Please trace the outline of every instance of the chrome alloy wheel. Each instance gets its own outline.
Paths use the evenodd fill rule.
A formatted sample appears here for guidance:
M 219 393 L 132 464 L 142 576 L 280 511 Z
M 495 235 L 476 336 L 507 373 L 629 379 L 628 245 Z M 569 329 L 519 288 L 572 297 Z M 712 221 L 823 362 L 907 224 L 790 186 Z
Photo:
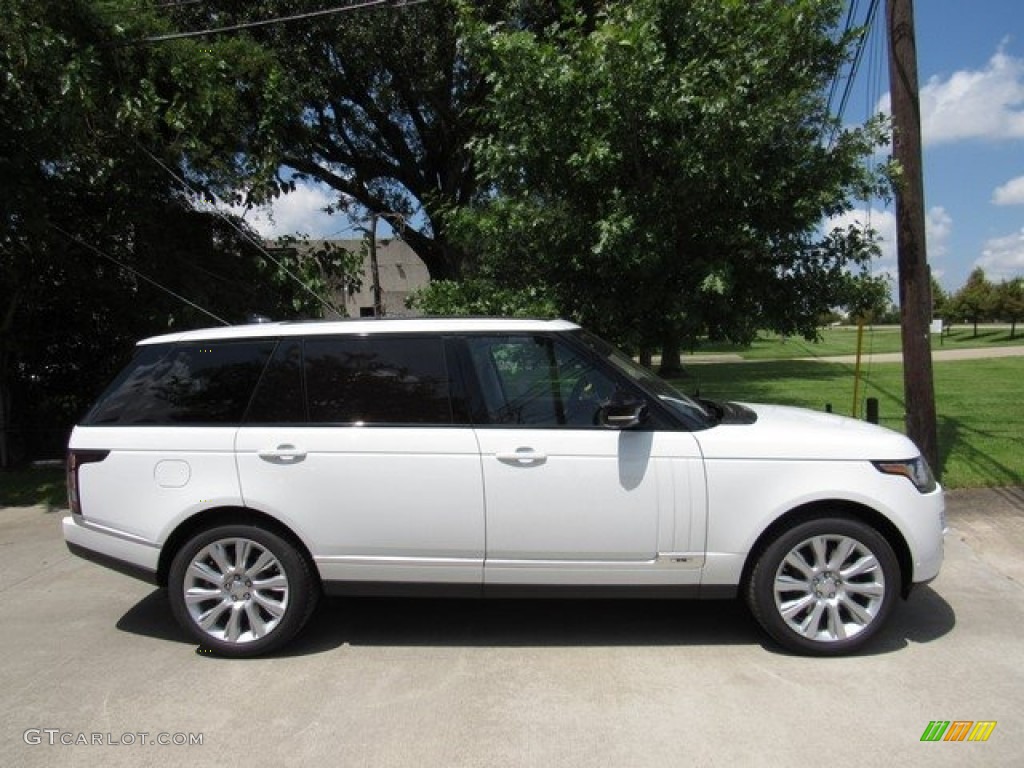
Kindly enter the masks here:
M 272 633 L 287 613 L 290 594 L 290 584 L 285 570 L 275 555 L 262 544 L 247 538 L 234 537 L 216 540 L 201 548 L 191 559 L 182 581 L 182 592 L 188 613 L 195 625 L 212 638 L 232 644 L 243 644 L 258 640 Z
M 885 574 L 882 566 L 875 554 L 861 542 L 847 535 L 824 535 L 812 536 L 791 549 L 782 559 L 775 573 L 773 587 L 776 609 L 787 626 L 794 632 L 809 640 L 826 643 L 846 640 L 855 636 L 872 624 L 882 607 L 886 594 Z

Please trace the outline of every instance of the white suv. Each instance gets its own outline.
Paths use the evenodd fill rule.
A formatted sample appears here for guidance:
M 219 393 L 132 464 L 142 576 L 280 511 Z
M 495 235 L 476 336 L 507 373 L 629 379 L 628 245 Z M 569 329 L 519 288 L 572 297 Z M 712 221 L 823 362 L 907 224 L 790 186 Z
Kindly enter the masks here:
M 915 445 L 903 435 L 861 422 L 810 410 L 690 399 L 598 339 L 569 322 L 489 319 L 419 319 L 267 324 L 186 332 L 141 341 L 135 356 L 71 435 L 68 461 L 71 514 L 62 521 L 65 539 L 74 553 L 166 586 L 176 618 L 203 646 L 228 656 L 249 656 L 279 648 L 301 630 L 321 593 L 351 595 L 742 597 L 774 640 L 801 653 L 838 654 L 858 648 L 879 630 L 898 597 L 938 575 L 943 553 L 943 496 Z

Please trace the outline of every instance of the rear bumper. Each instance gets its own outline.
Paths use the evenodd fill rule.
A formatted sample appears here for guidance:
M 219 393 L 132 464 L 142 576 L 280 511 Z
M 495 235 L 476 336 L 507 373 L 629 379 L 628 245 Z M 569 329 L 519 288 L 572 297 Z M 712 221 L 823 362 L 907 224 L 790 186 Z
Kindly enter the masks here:
M 82 558 L 153 584 L 158 584 L 159 549 L 154 545 L 134 539 L 110 530 L 91 526 L 82 522 L 74 516 L 65 516 L 62 522 L 62 532 L 69 551 Z

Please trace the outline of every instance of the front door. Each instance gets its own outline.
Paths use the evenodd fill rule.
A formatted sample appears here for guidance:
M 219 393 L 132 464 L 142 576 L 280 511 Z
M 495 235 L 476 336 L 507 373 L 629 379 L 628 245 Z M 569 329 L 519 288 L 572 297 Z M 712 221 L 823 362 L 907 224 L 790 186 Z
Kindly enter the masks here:
M 616 392 L 632 386 L 601 366 L 592 356 L 561 339 L 537 335 L 468 337 L 469 359 L 483 399 L 476 416 L 486 498 L 486 539 L 485 584 L 554 584 L 681 583 L 696 581 L 699 563 L 668 568 L 658 555 L 690 548 L 693 507 L 691 473 L 700 467 L 699 449 L 690 433 L 647 428 L 612 430 L 598 424 L 599 406 Z

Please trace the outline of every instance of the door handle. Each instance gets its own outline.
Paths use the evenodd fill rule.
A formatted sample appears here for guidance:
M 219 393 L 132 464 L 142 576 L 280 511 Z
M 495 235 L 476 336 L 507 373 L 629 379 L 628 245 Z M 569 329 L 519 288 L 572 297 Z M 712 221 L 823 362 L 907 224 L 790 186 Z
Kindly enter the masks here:
M 511 452 L 499 452 L 495 454 L 495 458 L 501 462 L 515 465 L 528 466 L 540 464 L 544 463 L 547 459 L 547 455 L 542 452 L 536 451 L 530 448 L 519 448 Z
M 272 463 L 287 464 L 300 462 L 307 456 L 306 452 L 290 444 L 282 444 L 274 448 L 263 449 L 258 452 L 260 458 Z

